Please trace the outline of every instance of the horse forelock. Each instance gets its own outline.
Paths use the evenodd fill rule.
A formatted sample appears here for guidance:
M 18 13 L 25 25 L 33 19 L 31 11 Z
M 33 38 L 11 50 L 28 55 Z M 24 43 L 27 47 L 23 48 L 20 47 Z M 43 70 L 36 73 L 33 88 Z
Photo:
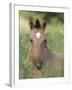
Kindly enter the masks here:
M 41 27 L 40 23 L 41 22 L 37 19 L 34 25 L 34 28 L 40 28 Z

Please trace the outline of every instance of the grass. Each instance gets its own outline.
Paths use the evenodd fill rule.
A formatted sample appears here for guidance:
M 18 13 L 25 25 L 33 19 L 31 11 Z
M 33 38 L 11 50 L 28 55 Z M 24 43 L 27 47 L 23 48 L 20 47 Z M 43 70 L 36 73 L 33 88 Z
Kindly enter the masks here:
M 30 44 L 29 39 L 30 31 L 28 23 L 28 15 L 30 15 L 27 11 L 25 14 L 22 10 L 22 12 L 20 12 L 20 25 L 19 40 L 19 79 L 34 78 L 34 76 L 33 76 L 31 71 L 28 65 L 27 64 L 28 48 L 29 50 Z M 64 49 L 64 24 L 62 22 L 58 21 L 59 20 L 55 17 L 54 17 L 50 19 L 52 20 L 51 21 L 48 25 L 46 29 L 47 41 L 47 46 L 51 49 L 53 49 L 51 50 L 57 53 L 63 53 Z M 64 76 L 64 70 L 61 71 L 54 74 L 52 72 L 49 74 L 48 72 L 50 71 L 45 71 L 45 73 L 43 77 L 60 77 Z M 39 14 L 33 13 L 31 15 L 36 18 L 37 17 L 39 17 L 39 19 L 41 15 L 41 18 L 45 15 L 43 13 L 42 16 L 39 12 Z M 50 65 L 48 65 L 44 67 L 44 71 L 46 68 L 50 68 Z M 60 68 L 63 68 L 63 61 L 60 63 L 62 63 L 62 67 Z

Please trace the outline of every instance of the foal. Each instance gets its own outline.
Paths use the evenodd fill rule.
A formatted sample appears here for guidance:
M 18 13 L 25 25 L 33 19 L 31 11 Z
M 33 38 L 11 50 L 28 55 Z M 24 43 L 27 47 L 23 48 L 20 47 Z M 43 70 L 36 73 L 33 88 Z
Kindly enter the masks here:
M 61 60 L 63 60 L 63 54 L 62 56 L 54 53 L 47 47 L 47 41 L 45 31 L 45 29 L 47 25 L 45 21 L 44 20 L 41 24 L 40 21 L 37 19 L 34 23 L 33 18 L 30 18 L 29 20 L 29 24 L 31 31 L 30 36 L 30 40 L 31 46 L 29 52 L 29 65 L 31 69 L 34 76 L 37 77 L 43 77 L 43 76 L 45 72 L 45 70 L 49 71 L 49 76 L 51 73 L 55 73 L 56 75 L 56 70 L 58 73 L 58 69 L 60 71 L 62 66 L 61 65 Z M 45 68 L 46 67 L 46 69 L 42 69 Z

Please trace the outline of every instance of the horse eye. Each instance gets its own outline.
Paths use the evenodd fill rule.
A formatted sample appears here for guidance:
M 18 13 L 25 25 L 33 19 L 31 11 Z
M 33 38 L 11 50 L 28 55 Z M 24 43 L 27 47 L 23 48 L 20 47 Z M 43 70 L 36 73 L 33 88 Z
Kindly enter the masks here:
M 48 41 L 45 39 L 44 42 L 45 43 Z
M 30 40 L 31 44 L 33 41 L 31 38 Z

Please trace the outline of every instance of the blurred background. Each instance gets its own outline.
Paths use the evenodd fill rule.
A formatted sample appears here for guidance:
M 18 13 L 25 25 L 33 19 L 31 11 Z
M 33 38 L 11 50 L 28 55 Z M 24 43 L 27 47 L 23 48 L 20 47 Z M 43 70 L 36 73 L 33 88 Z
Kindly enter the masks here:
M 37 19 L 41 20 L 44 19 L 47 23 L 46 31 L 45 31 L 47 35 L 47 44 L 48 48 L 52 49 L 53 52 L 58 53 L 63 53 L 64 51 L 64 13 L 50 12 L 40 12 L 28 11 L 20 10 L 19 13 L 19 77 L 20 79 L 29 78 L 34 78 L 34 76 L 32 76 L 32 74 L 30 70 L 27 65 L 27 60 L 28 50 L 30 46 L 29 37 L 30 32 L 29 23 L 29 18 L 32 17 L 35 19 L 39 18 Z M 60 77 L 64 76 L 64 70 L 61 70 L 63 71 L 57 73 L 53 75 L 53 74 L 51 75 L 50 73 L 49 76 L 47 71 L 46 70 L 46 75 L 43 77 Z M 63 65 L 63 62 L 62 63 Z

